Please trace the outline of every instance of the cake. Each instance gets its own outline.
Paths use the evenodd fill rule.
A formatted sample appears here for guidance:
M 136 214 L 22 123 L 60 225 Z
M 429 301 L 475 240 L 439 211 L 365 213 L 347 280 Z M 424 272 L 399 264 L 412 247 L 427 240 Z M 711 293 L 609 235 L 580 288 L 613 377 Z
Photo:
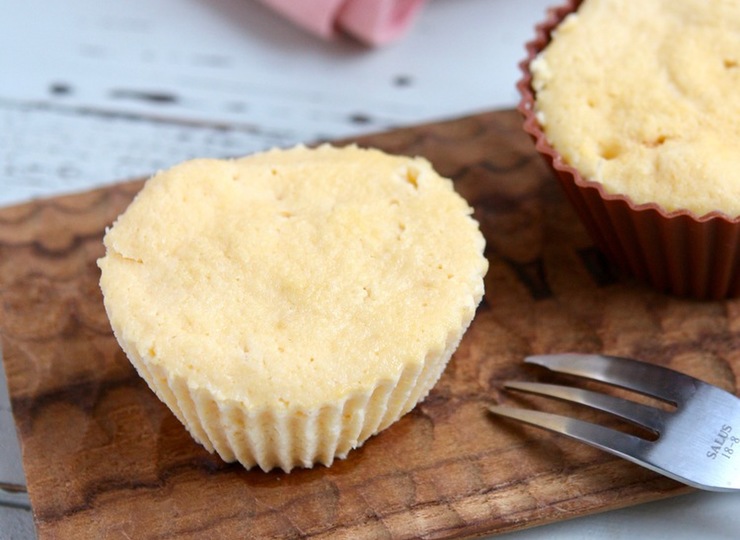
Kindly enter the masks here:
M 525 130 L 533 137 L 540 152 L 553 167 L 567 195 L 594 240 L 620 268 L 665 292 L 697 298 L 721 298 L 740 295 L 740 151 L 740 97 L 736 90 L 740 82 L 740 2 L 701 2 L 697 0 L 647 0 L 639 3 L 614 0 L 573 1 L 550 12 L 548 19 L 538 27 L 536 39 L 528 45 L 528 58 L 521 64 L 525 75 L 518 85 L 523 97 L 519 107 L 525 118 Z
M 154 175 L 105 235 L 106 254 L 98 261 L 105 306 L 115 337 L 140 375 L 190 432 L 194 439 L 226 461 L 269 470 L 330 464 L 400 418 L 426 396 L 440 376 L 470 322 L 481 299 L 487 262 L 483 256 L 484 240 L 467 202 L 455 192 L 451 181 L 438 175 L 426 159 L 387 155 L 379 150 L 323 145 L 265 152 L 234 160 L 201 159 L 189 161 Z
M 637 204 L 655 202 L 668 211 L 687 209 L 700 216 L 719 210 L 733 218 L 740 215 L 740 92 L 740 2 L 706 2 L 698 0 L 645 0 L 637 3 L 614 0 L 588 0 L 559 25 L 550 43 L 531 64 L 537 118 L 552 146 L 587 178 L 602 183 L 608 193 L 626 194 Z

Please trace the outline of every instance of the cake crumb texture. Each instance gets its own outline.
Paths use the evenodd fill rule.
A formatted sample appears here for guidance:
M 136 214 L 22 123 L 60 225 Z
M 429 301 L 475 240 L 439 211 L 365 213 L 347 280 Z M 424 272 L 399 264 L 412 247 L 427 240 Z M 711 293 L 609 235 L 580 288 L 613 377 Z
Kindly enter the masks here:
M 668 211 L 687 209 L 700 216 L 717 210 L 731 217 L 740 216 L 740 91 L 740 2 L 736 0 L 646 0 L 634 3 L 617 0 L 585 0 L 577 12 L 568 16 L 557 28 L 549 45 L 531 64 L 537 117 L 551 145 L 586 178 L 602 183 L 609 193 L 629 196 L 636 204 L 656 203 Z

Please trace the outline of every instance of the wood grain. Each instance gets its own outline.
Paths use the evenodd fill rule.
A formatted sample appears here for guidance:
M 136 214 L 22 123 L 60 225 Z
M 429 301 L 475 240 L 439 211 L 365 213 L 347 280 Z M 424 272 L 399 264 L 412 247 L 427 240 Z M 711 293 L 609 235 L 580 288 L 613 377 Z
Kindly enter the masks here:
M 573 350 L 627 355 L 670 366 L 735 391 L 740 362 L 740 300 L 695 303 L 660 295 L 617 275 L 594 248 L 523 132 L 516 112 L 501 111 L 365 137 L 357 141 L 393 152 L 427 156 L 473 205 L 488 243 L 489 270 L 484 303 L 445 373 L 427 400 L 397 423 L 331 467 L 270 474 L 225 464 L 194 443 L 176 420 L 139 379 L 112 337 L 102 304 L 95 261 L 102 253 L 102 233 L 142 186 L 140 181 L 0 210 L 0 337 L 33 509 L 40 538 L 417 538 L 475 537 L 523 528 L 681 494 L 688 488 L 609 455 L 551 434 L 488 417 L 486 403 L 519 400 L 499 390 L 505 379 L 546 379 L 545 375 L 520 364 L 526 354 Z

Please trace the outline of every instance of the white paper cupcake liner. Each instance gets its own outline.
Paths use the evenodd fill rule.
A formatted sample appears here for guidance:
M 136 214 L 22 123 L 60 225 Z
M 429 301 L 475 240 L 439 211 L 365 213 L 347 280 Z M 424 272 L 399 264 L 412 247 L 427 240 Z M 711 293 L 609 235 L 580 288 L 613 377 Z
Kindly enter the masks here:
M 450 334 L 442 350 L 431 351 L 424 361 L 407 365 L 396 380 L 380 380 L 370 389 L 355 392 L 315 409 L 288 408 L 251 410 L 240 402 L 220 400 L 206 389 L 191 388 L 184 377 L 169 372 L 155 360 L 143 357 L 132 343 L 119 339 L 120 344 L 139 374 L 186 428 L 193 438 L 210 452 L 215 452 L 226 462 L 238 461 L 247 469 L 257 466 L 266 471 L 278 468 L 288 472 L 297 467 L 309 468 L 318 463 L 328 466 L 336 459 L 344 459 L 352 449 L 359 447 L 369 438 L 390 426 L 424 399 L 440 377 L 472 318 L 471 312 L 459 331 Z

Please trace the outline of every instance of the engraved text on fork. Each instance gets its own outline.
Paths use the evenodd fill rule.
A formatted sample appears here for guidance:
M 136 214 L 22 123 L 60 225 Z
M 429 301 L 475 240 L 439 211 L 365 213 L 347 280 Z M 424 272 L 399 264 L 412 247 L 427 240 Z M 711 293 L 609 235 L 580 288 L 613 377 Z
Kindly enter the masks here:
M 711 444 L 710 449 L 707 451 L 706 456 L 713 460 L 719 457 L 723 457 L 727 459 L 731 458 L 737 449 L 740 449 L 740 437 L 729 435 L 732 431 L 732 425 L 724 424 L 717 432 L 714 439 Z

